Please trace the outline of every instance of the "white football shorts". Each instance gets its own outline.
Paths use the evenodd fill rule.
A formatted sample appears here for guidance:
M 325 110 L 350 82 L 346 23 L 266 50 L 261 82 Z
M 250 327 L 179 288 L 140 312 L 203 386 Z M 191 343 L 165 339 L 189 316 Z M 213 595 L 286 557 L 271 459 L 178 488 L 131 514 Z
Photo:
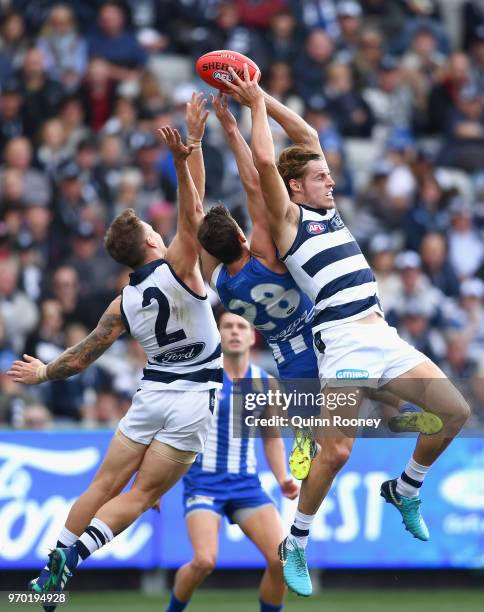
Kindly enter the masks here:
M 315 334 L 315 344 L 318 361 L 319 377 L 323 386 L 335 381 L 339 384 L 353 380 L 359 382 L 362 386 L 379 387 L 410 370 L 428 358 L 399 336 L 396 329 L 383 320 L 379 323 L 369 324 L 350 322 L 321 330 Z
M 129 410 L 120 421 L 118 426 L 120 431 L 128 438 L 136 442 L 147 445 L 154 439 L 169 445 L 175 449 L 199 453 L 203 452 L 204 447 L 212 421 L 216 400 L 216 389 L 196 391 L 168 390 L 150 390 L 142 388 L 135 393 Z

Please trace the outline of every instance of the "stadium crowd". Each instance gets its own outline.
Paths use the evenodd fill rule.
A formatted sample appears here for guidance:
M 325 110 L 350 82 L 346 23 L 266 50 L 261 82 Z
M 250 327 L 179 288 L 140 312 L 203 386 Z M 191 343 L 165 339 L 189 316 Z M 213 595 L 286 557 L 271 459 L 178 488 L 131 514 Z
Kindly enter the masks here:
M 484 10 L 480 1 L 460 2 L 454 37 L 450 37 L 442 0 L 125 0 L 121 3 L 95 0 L 51 1 L 3 0 L 0 11 L 0 423 L 19 428 L 42 428 L 77 422 L 86 427 L 114 425 L 127 408 L 144 366 L 144 353 L 128 336 L 115 344 L 93 367 L 70 379 L 25 389 L 4 375 L 13 360 L 25 352 L 47 362 L 86 335 L 110 301 L 128 281 L 128 271 L 113 263 L 103 250 L 102 236 L 109 222 L 126 207 L 132 207 L 170 241 L 176 221 L 176 180 L 172 158 L 156 134 L 156 128 L 167 123 L 183 128 L 184 108 L 194 89 L 210 91 L 194 74 L 195 60 L 206 51 L 226 47 L 249 55 L 262 68 L 262 87 L 305 117 L 318 131 L 336 184 L 336 202 L 375 270 L 387 318 L 405 338 L 434 359 L 472 398 L 475 423 L 484 419 Z M 250 230 L 236 168 L 215 118 L 211 116 L 203 146 L 207 170 L 206 207 L 219 200 L 227 205 L 245 229 Z M 269 353 L 260 341 L 256 354 L 265 367 L 274 372 Z M 246 109 L 234 108 L 246 137 L 251 133 Z M 284 133 L 273 125 L 278 148 L 287 145 Z

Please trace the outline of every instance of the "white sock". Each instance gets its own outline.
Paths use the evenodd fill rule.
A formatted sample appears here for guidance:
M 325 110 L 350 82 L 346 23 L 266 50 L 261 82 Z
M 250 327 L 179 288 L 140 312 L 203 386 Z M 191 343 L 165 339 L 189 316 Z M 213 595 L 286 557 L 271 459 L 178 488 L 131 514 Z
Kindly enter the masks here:
M 64 526 L 59 535 L 57 543 L 57 547 L 68 547 L 74 544 L 77 540 L 80 537 L 69 530 Z
M 397 493 L 405 497 L 413 498 L 418 496 L 421 487 L 425 477 L 431 466 L 424 466 L 417 463 L 412 457 L 397 481 L 396 488 Z
M 309 537 L 309 531 L 312 523 L 316 515 L 307 515 L 297 510 L 295 516 L 293 524 L 290 531 L 290 537 L 288 541 L 288 547 L 291 548 L 292 543 L 301 548 L 305 548 L 307 545 Z
M 84 560 L 94 552 L 112 540 L 114 536 L 112 531 L 109 526 L 98 518 L 93 518 L 90 524 L 77 541 L 76 545 L 80 559 L 78 561 Z

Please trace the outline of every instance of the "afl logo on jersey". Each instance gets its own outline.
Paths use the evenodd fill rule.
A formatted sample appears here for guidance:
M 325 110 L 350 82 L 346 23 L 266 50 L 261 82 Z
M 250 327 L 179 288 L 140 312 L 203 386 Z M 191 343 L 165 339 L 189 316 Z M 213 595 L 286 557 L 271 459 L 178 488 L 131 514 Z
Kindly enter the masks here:
M 200 355 L 205 347 L 205 343 L 200 342 L 190 344 L 174 348 L 154 357 L 154 359 L 157 363 L 168 364 L 176 364 L 191 361 Z
M 326 224 L 322 222 L 312 221 L 311 221 L 307 223 L 306 228 L 307 233 L 311 234 L 312 235 L 316 235 L 324 233 L 326 230 Z

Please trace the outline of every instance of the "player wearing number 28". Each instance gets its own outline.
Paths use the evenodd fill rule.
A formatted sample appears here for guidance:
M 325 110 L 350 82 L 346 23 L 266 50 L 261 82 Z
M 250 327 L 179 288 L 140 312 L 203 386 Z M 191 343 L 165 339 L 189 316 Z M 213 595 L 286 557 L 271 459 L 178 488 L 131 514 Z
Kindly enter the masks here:
M 163 139 L 172 152 L 178 177 L 179 205 L 177 232 L 170 246 L 166 247 L 160 235 L 128 209 L 116 218 L 108 230 L 105 240 L 107 250 L 116 261 L 133 269 L 129 284 L 107 309 L 95 329 L 88 337 L 47 365 L 27 355 L 22 360 L 14 363 L 9 373 L 16 381 L 31 384 L 72 376 L 88 367 L 124 332 L 130 333 L 144 348 L 148 359 L 140 386 L 127 413 L 120 422 L 104 461 L 89 488 L 73 505 L 48 564 L 30 586 L 37 592 L 62 590 L 77 565 L 127 527 L 180 479 L 203 449 L 212 421 L 216 389 L 221 388 L 223 377 L 220 337 L 206 293 L 198 262 L 199 252 L 196 230 L 203 217 L 203 208 L 188 167 L 202 151 L 194 144 L 185 147 L 176 129 L 161 128 Z M 137 476 L 130 490 L 120 494 L 136 471 Z

